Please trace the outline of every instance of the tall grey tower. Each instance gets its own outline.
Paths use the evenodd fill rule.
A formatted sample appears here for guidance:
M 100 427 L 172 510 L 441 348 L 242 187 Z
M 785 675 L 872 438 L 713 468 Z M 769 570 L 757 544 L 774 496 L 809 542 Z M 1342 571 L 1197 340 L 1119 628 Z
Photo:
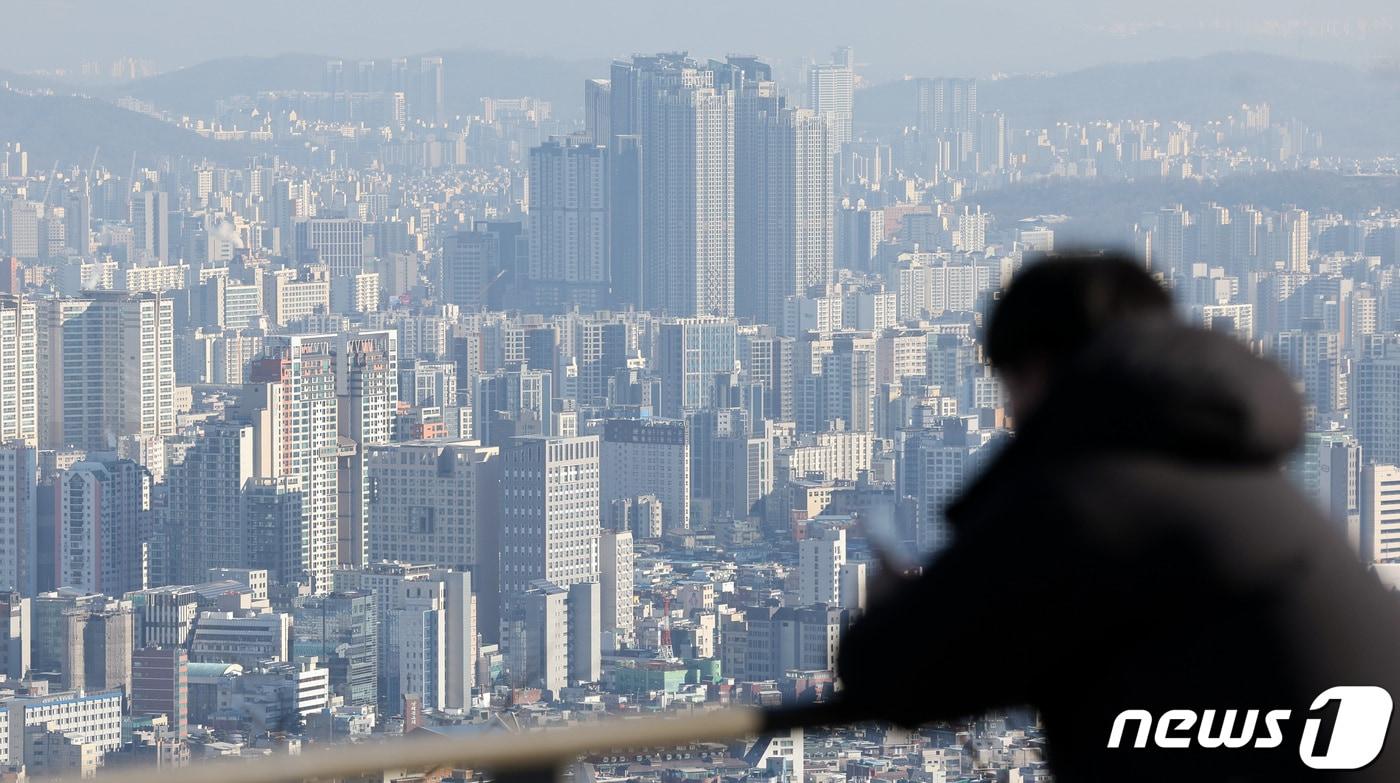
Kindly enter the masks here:
M 736 289 L 736 314 L 765 323 L 781 323 L 785 299 L 829 283 L 834 260 L 832 125 L 812 110 L 789 108 L 775 86 L 768 67 L 747 58 L 730 58 L 730 65 L 743 73 L 742 87 L 736 99 L 735 142 L 736 175 L 735 196 L 735 261 L 744 276 L 744 284 Z
M 842 47 L 834 52 L 833 63 L 815 64 L 810 67 L 808 74 L 808 88 L 810 105 L 831 127 L 831 144 L 834 152 L 839 153 L 841 145 L 852 141 L 854 80 L 853 57 L 850 48 Z
M 717 84 L 715 67 L 699 64 L 682 53 L 666 53 L 613 64 L 610 126 L 615 145 L 635 143 L 640 146 L 639 193 L 625 186 L 617 188 L 620 213 L 636 215 L 638 247 L 631 246 L 632 234 L 618 231 L 619 254 L 614 257 L 633 267 L 623 271 L 622 279 L 640 275 L 640 306 L 674 315 L 733 315 L 734 306 L 734 92 L 728 84 Z

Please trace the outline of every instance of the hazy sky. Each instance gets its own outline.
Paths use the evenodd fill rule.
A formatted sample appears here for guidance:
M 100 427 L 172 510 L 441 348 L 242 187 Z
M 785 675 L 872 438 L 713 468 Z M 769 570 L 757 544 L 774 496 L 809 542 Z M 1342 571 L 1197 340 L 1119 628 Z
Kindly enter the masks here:
M 613 0 L 607 3 L 572 0 L 247 0 L 218 4 L 180 0 L 0 0 L 0 67 L 12 69 L 71 67 L 84 60 L 106 60 L 127 55 L 151 59 L 163 70 L 222 56 L 304 52 L 351 57 L 386 56 L 446 48 L 471 47 L 578 58 L 610 57 L 640 51 L 680 48 L 705 56 L 752 51 L 791 67 L 806 57 L 823 58 L 837 44 L 851 44 L 873 78 L 891 78 L 903 73 L 984 75 L 996 72 L 1061 71 L 1104 62 L 1195 55 L 1225 50 L 1257 50 L 1366 64 L 1400 55 L 1400 13 L 1394 0 L 1191 0 L 1074 0 L 1070 2 L 983 0 L 697 0 Z

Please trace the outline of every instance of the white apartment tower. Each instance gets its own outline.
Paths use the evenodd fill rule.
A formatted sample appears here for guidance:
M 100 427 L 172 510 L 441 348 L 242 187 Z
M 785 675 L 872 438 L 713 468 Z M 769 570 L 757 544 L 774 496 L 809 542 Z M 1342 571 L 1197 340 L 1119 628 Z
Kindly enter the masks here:
M 801 605 L 822 604 L 837 606 L 842 605 L 841 584 L 843 567 L 846 563 L 846 532 L 843 528 L 829 527 L 817 531 L 808 538 L 799 543 L 799 601 Z
M 152 293 L 93 292 L 79 299 L 46 300 L 40 303 L 39 368 L 39 394 L 40 446 L 52 448 L 67 446 L 96 450 L 111 450 L 121 435 L 166 436 L 175 433 L 174 384 L 173 300 Z
M 832 63 L 814 64 L 808 70 L 808 89 L 811 108 L 821 116 L 831 129 L 831 149 L 833 154 L 839 153 L 842 145 L 852 140 L 854 84 L 853 55 L 851 48 L 843 47 L 834 51 Z
M 33 303 L 14 295 L 0 294 L 0 444 L 20 440 L 34 448 L 39 443 L 37 339 L 37 309 Z

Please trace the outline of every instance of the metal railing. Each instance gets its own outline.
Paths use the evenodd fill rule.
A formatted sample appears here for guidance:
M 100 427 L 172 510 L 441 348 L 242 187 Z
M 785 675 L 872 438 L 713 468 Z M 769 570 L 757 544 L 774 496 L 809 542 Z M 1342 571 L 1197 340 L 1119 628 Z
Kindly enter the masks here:
M 581 725 L 506 733 L 489 733 L 463 738 L 436 735 L 412 736 L 396 740 L 320 747 L 297 755 L 276 755 L 255 760 L 212 761 L 179 768 L 134 767 L 99 771 L 97 779 L 102 783 L 281 783 L 306 780 L 323 781 L 371 775 L 388 770 L 414 772 L 450 767 L 486 771 L 499 781 L 540 783 L 553 779 L 579 757 L 590 753 L 676 746 L 698 742 L 724 742 L 804 726 L 825 725 L 849 720 L 834 703 L 776 710 L 732 708 L 670 718 L 614 718 Z

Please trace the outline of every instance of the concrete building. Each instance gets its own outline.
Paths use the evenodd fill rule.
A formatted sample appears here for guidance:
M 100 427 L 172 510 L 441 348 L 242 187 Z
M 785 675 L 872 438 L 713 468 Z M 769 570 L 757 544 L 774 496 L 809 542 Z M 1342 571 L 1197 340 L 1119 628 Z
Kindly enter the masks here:
M 40 445 L 47 448 L 70 446 L 94 450 L 111 449 L 121 435 L 169 436 L 175 433 L 173 300 L 157 294 L 129 294 L 121 292 L 92 291 L 77 299 L 45 300 L 41 305 L 40 336 L 38 348 Z
M 846 563 L 846 532 L 844 528 L 826 527 L 809 532 L 810 537 L 799 542 L 799 601 L 801 605 L 821 604 L 838 606 L 843 604 L 841 589 L 842 570 Z
M 472 573 L 481 606 L 481 625 L 493 639 L 499 618 L 500 523 L 502 462 L 499 449 L 464 440 L 452 442 L 430 441 L 399 443 L 370 447 L 366 460 L 370 503 L 369 562 L 391 561 L 429 563 Z
M 55 584 L 85 591 L 118 595 L 148 587 L 148 549 L 151 537 L 151 477 L 146 468 L 130 460 L 91 461 L 84 460 L 63 471 L 55 485 L 56 534 L 57 560 L 55 567 Z
M 37 450 L 25 441 L 0 442 L 0 521 L 0 590 L 15 590 L 26 596 L 33 596 L 37 591 L 39 572 L 38 508 L 40 501 L 39 495 Z
M 38 310 L 34 303 L 12 294 L 0 294 L 0 444 L 19 441 L 31 447 L 39 446 L 38 393 Z
M 556 312 L 576 307 L 594 311 L 607 303 L 611 249 L 608 213 L 608 165 L 606 140 L 601 144 L 583 143 L 568 139 L 554 139 L 529 151 L 530 178 L 528 231 L 529 261 L 525 271 L 532 303 L 539 312 Z
M 501 595 L 504 603 L 524 593 L 534 582 L 544 580 L 563 588 L 579 582 L 597 582 L 599 577 L 599 440 L 595 435 L 564 438 L 530 437 L 514 439 L 505 451 L 501 524 Z
M 184 649 L 177 647 L 144 647 L 132 653 L 132 679 L 129 697 L 129 710 L 132 715 L 149 714 L 162 714 L 168 717 L 171 733 L 183 740 L 188 734 L 189 712 L 188 655 Z
M 255 612 L 251 610 L 230 610 L 226 611 L 204 611 L 199 614 L 190 647 L 190 661 L 202 663 L 237 663 L 250 670 L 264 660 L 286 661 L 290 659 L 292 615 L 279 612 Z
M 635 642 L 634 573 L 635 558 L 632 531 L 625 529 L 603 530 L 600 540 L 600 622 L 603 649 L 610 650 L 630 646 Z
M 601 501 L 605 508 L 616 500 L 632 498 L 646 494 L 654 495 L 661 502 L 664 531 L 685 530 L 690 528 L 691 469 L 691 447 L 688 424 L 682 420 L 635 419 L 607 419 L 601 429 Z

